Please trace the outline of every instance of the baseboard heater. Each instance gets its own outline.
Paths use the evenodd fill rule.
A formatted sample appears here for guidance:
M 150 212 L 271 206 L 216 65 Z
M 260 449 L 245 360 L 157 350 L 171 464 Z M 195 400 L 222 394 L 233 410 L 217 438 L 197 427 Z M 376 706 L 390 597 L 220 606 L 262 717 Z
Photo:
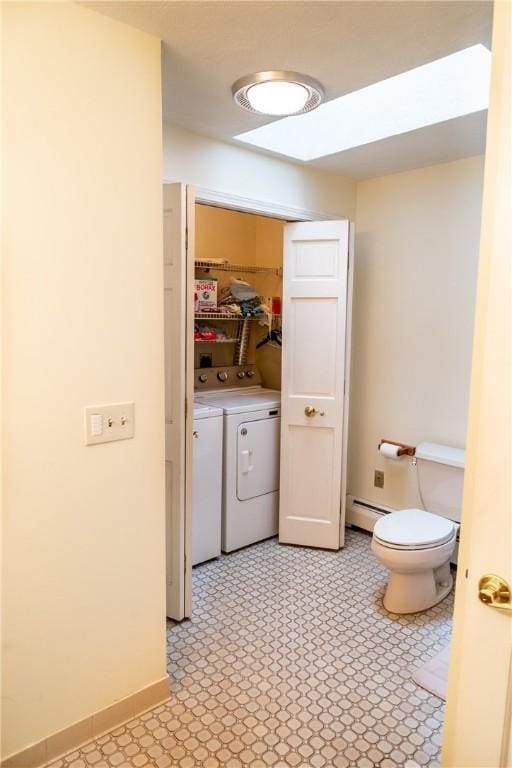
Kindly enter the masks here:
M 370 532 L 372 532 L 377 521 L 382 517 L 396 510 L 395 508 L 377 505 L 374 503 L 348 494 L 346 506 L 346 525 L 351 527 L 354 526 Z M 459 530 L 457 530 L 457 542 L 451 562 L 456 564 L 457 560 L 459 541 Z
M 368 531 L 372 531 L 378 519 L 396 510 L 390 507 L 377 505 L 371 502 L 356 497 L 352 495 L 347 495 L 346 516 L 346 524 L 351 526 L 353 525 Z

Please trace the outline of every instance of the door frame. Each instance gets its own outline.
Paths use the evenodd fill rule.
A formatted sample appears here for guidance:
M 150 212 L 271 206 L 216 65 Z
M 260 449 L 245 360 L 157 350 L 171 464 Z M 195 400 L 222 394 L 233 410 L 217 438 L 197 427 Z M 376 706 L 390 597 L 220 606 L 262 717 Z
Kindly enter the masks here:
M 203 187 L 194 187 L 196 203 L 238 211 L 244 213 L 248 213 L 285 220 L 290 222 L 297 221 L 304 221 L 327 220 L 343 218 L 349 220 L 351 228 L 354 223 L 344 215 L 328 212 L 320 212 L 312 210 L 292 207 L 273 202 L 250 198 Z
M 182 180 L 163 179 L 162 185 L 180 183 L 186 187 L 187 206 L 199 204 L 278 219 L 288 222 L 313 221 L 321 221 L 341 219 L 347 220 L 349 224 L 349 241 L 346 334 L 345 369 L 350 371 L 352 327 L 352 304 L 354 269 L 354 248 L 355 226 L 354 221 L 340 213 L 304 209 L 280 204 L 275 202 L 246 197 L 204 187 L 199 187 Z M 348 411 L 349 405 L 350 375 L 345 385 L 344 400 L 344 429 L 342 449 L 343 453 L 342 463 L 340 533 L 340 542 L 343 547 L 345 532 L 345 517 L 347 482 Z M 185 607 L 184 618 L 190 618 L 192 611 L 192 602 L 191 579 L 185 566 L 184 603 Z M 192 515 L 185 510 L 185 544 L 186 556 L 190 555 Z M 187 253 L 186 257 L 189 265 L 193 262 L 195 241 L 194 232 L 187 232 Z M 189 466 L 192 467 L 192 429 L 185 429 L 185 453 L 189 460 Z M 194 352 L 188 348 L 194 342 L 187 338 L 186 360 L 190 360 L 189 355 Z M 193 390 L 193 382 L 189 378 L 186 390 Z M 191 421 L 193 411 L 193 407 L 188 409 L 188 416 Z M 191 491 L 186 498 L 191 499 Z M 186 365 L 190 374 L 190 366 Z

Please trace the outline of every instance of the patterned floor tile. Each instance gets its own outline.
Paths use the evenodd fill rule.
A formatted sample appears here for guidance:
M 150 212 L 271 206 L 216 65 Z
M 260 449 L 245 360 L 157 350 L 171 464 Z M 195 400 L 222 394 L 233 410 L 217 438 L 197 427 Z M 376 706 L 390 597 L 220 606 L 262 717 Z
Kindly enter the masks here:
M 168 621 L 168 665 L 174 695 L 171 700 L 62 759 L 51 764 L 52 768 L 126 767 L 235 768 L 414 768 L 439 765 L 444 702 L 414 685 L 410 674 L 427 658 L 439 652 L 450 640 L 453 595 L 425 613 L 405 617 L 389 614 L 381 605 L 387 574 L 371 553 L 369 535 L 348 530 L 346 546 L 340 553 L 281 546 L 271 539 L 193 569 L 194 618 L 179 624 Z

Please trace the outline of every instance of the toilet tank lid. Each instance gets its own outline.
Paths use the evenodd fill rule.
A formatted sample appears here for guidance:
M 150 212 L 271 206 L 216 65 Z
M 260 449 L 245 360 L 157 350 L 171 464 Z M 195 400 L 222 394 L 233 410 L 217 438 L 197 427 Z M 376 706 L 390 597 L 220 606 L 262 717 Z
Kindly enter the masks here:
M 459 468 L 464 468 L 465 464 L 465 450 L 439 444 L 426 442 L 422 442 L 417 445 L 415 453 L 416 458 L 439 463 Z

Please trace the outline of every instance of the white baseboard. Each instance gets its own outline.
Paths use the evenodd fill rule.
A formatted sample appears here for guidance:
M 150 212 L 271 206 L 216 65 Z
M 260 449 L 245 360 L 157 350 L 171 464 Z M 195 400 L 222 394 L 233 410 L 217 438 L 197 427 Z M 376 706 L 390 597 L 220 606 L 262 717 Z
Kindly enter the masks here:
M 164 678 L 107 707 L 20 751 L 1 760 L 1 768 L 37 768 L 83 745 L 154 707 L 170 699 L 170 682 L 167 674 Z

